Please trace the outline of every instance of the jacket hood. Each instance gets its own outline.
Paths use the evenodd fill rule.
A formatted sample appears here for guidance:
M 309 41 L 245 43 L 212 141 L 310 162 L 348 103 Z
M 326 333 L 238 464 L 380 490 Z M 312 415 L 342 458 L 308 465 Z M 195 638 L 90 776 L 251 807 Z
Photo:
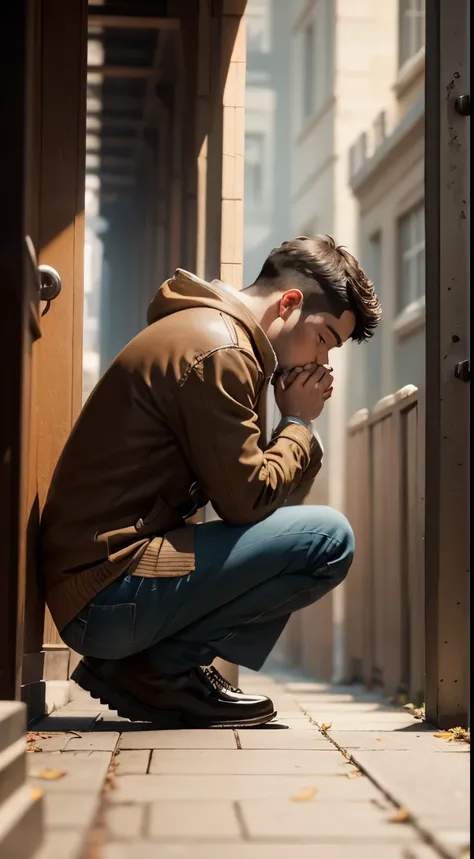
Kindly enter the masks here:
M 243 302 L 239 300 L 236 290 L 216 280 L 209 283 L 182 269 L 177 269 L 172 277 L 164 282 L 158 290 L 148 309 L 146 322 L 150 325 L 171 314 L 192 308 L 207 307 L 216 309 L 232 317 L 242 324 L 249 334 L 261 358 L 266 376 L 271 376 L 276 366 L 276 358 L 272 347 L 264 331 Z

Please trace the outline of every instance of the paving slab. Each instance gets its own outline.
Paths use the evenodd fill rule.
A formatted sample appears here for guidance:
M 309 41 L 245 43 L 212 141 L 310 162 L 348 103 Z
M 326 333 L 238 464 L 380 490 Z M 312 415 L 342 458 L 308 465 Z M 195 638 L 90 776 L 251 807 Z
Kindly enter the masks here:
M 367 718 L 363 718 L 361 714 L 347 716 L 343 713 L 338 714 L 332 713 L 313 712 L 308 714 L 314 721 L 318 725 L 330 725 L 333 730 L 344 731 L 367 731 L 371 732 L 378 731 L 398 731 L 412 727 L 412 721 L 405 721 L 403 717 L 397 718 L 390 718 L 384 714 L 367 714 Z
M 301 713 L 300 718 L 295 718 L 295 714 L 292 714 L 290 718 L 287 718 L 279 714 L 276 720 L 270 723 L 260 730 L 273 730 L 284 729 L 311 730 L 316 731 L 318 730 L 315 724 L 309 720 L 305 714 Z
M 127 842 L 139 840 L 145 835 L 145 822 L 148 812 L 148 808 L 146 805 L 132 804 L 127 805 L 118 805 L 107 809 L 106 820 L 106 836 L 107 840 L 121 841 L 127 841 Z
M 287 720 L 294 721 L 298 720 L 303 721 L 308 719 L 305 713 L 296 703 L 294 709 L 289 710 L 285 710 L 281 708 L 276 708 L 277 716 L 276 721 L 281 722 L 286 722 Z
M 83 855 L 88 833 L 86 829 L 75 829 L 69 828 L 64 831 L 59 830 L 46 832 L 44 842 L 41 848 L 34 854 L 34 859 L 78 859 L 78 857 Z
M 120 750 L 114 759 L 117 766 L 117 775 L 134 774 L 147 774 L 151 755 L 149 750 L 136 749 L 134 750 Z
M 144 731 L 128 732 L 122 734 L 120 742 L 120 749 L 236 749 L 237 745 L 234 731 L 222 729 L 212 730 L 197 730 L 190 730 Z
M 133 859 L 186 859 L 406 859 L 405 848 L 394 846 L 384 843 L 382 849 L 380 844 L 375 845 L 321 844 L 296 844 L 292 841 L 284 843 L 259 844 L 241 843 L 232 845 L 227 842 L 208 844 L 191 844 L 185 845 L 161 844 L 157 854 L 157 844 L 142 842 L 133 845 Z M 103 849 L 102 859 L 130 859 L 130 844 L 107 844 Z M 421 855 L 415 859 L 433 859 Z
M 347 750 L 384 751 L 388 750 L 407 751 L 419 751 L 423 749 L 423 753 L 450 753 L 469 754 L 469 746 L 459 742 L 447 742 L 435 736 L 435 731 L 420 725 L 418 729 L 401 730 L 389 732 L 363 731 L 348 732 L 329 729 L 327 733 L 338 745 Z
M 91 788 L 90 792 L 82 791 L 78 793 L 71 792 L 49 791 L 45 792 L 45 819 L 46 831 L 62 829 L 67 831 L 74 830 L 86 832 L 92 827 L 100 805 L 101 798 L 100 789 L 96 790 Z
M 427 815 L 421 815 L 416 819 L 425 832 L 429 832 L 431 836 L 435 839 L 435 843 L 443 849 L 445 854 L 456 859 L 468 859 L 470 852 L 470 835 L 469 822 L 464 818 L 463 824 L 456 826 L 452 816 L 446 817 L 441 812 L 441 817 L 437 814 Z
M 330 741 L 317 730 L 312 731 L 304 730 L 293 729 L 289 730 L 237 730 L 240 745 L 242 749 L 281 749 L 331 751 L 335 748 Z
M 329 776 L 318 775 L 282 776 L 278 777 L 267 775 L 150 775 L 124 775 L 117 779 L 117 787 L 109 796 L 110 803 L 136 803 L 171 799 L 176 800 L 193 800 L 198 797 L 203 800 L 247 800 L 259 799 L 263 797 L 297 802 L 314 791 L 319 801 L 358 802 L 368 800 L 376 800 L 382 796 L 367 777 L 350 778 L 345 774 Z
M 39 752 L 59 752 L 65 749 L 70 738 L 69 734 L 50 732 L 35 732 L 28 732 L 28 738 L 33 741 L 27 743 L 27 750 L 29 750 L 29 754 L 36 754 Z
M 232 775 L 287 775 L 308 774 L 337 775 L 347 771 L 347 761 L 338 750 L 321 752 L 316 750 L 302 751 L 274 749 L 270 750 L 236 750 L 231 751 L 194 749 L 182 750 L 161 749 L 153 752 L 149 772 L 153 774 L 175 774 Z
M 404 854 L 404 859 L 439 859 L 440 854 L 427 844 L 415 844 L 413 845 L 408 845 Z
M 40 753 L 28 755 L 27 758 L 29 777 L 32 786 L 43 790 L 45 794 L 54 793 L 66 794 L 71 792 L 96 790 L 100 791 L 111 760 L 111 754 L 106 752 L 90 752 L 85 755 L 65 752 L 60 753 Z M 43 778 L 44 770 L 65 774 L 58 778 Z
M 307 700 L 307 698 L 301 700 L 300 706 L 308 705 L 304 708 L 310 713 L 318 711 L 324 716 L 331 713 L 338 714 L 343 713 L 348 717 L 353 717 L 361 715 L 364 719 L 368 713 L 372 716 L 381 714 L 393 716 L 395 720 L 401 716 L 408 723 L 413 721 L 413 717 L 405 711 L 387 706 L 383 707 L 378 702 L 368 702 L 352 701 L 348 702 L 332 701 L 326 697 L 321 702 L 316 698 Z
M 149 811 L 149 829 L 148 834 L 151 839 L 166 840 L 172 839 L 180 841 L 192 840 L 221 841 L 237 841 L 241 839 L 242 835 L 235 804 L 231 802 L 218 800 L 212 803 L 196 799 L 191 801 L 162 801 L 152 804 Z
M 422 750 L 412 750 L 409 755 L 387 750 L 382 754 L 372 751 L 354 750 L 352 754 L 355 761 L 398 803 L 405 805 L 415 815 L 435 815 L 446 818 L 449 814 L 456 825 L 461 820 L 469 821 L 470 793 L 470 756 L 454 754 L 449 756 L 430 753 Z
M 118 743 L 120 734 L 117 732 L 91 732 L 83 733 L 77 732 L 81 736 L 71 735 L 66 746 L 66 751 L 83 751 L 87 750 L 94 751 L 113 751 Z
M 383 812 L 372 803 L 341 803 L 340 801 L 319 803 L 315 800 L 304 803 L 292 803 L 268 800 L 244 801 L 239 803 L 243 822 L 248 838 L 258 840 L 275 840 L 281 838 L 293 839 L 296 843 L 300 841 L 310 841 L 326 843 L 346 841 L 353 844 L 358 841 L 384 843 L 402 844 L 413 839 L 412 827 L 405 824 L 388 823 L 388 819 L 391 813 Z
M 320 708 L 307 709 L 306 713 L 318 723 L 330 721 L 336 722 L 338 718 L 346 721 L 365 726 L 371 723 L 378 723 L 382 724 L 386 723 L 395 724 L 408 727 L 413 725 L 414 721 L 413 717 L 404 712 L 389 709 L 383 710 L 372 705 L 362 705 L 365 709 L 353 709 L 352 705 L 337 705 L 333 708 L 326 704 Z

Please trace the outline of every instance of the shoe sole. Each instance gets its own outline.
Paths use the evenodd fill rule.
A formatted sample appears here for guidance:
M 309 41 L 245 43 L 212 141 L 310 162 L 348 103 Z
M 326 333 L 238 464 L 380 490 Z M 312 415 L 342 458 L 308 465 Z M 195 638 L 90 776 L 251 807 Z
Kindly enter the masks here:
M 277 714 L 275 710 L 271 713 L 240 720 L 219 720 L 203 717 L 194 716 L 183 711 L 158 711 L 147 708 L 126 694 L 117 692 L 104 681 L 80 661 L 70 678 L 94 698 L 118 713 L 120 717 L 128 719 L 133 722 L 150 722 L 160 729 L 207 728 L 232 728 L 253 727 L 265 724 L 276 718 Z

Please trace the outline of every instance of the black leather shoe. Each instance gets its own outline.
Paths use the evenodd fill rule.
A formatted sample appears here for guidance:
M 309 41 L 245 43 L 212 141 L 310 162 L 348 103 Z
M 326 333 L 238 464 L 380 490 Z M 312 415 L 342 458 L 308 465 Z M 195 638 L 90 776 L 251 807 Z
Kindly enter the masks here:
M 182 676 L 161 675 L 151 669 L 144 653 L 121 660 L 104 660 L 83 658 L 74 671 L 71 678 L 94 697 L 118 712 L 120 716 L 131 720 L 152 722 L 162 728 L 248 727 L 262 725 L 277 716 L 272 701 L 265 696 L 247 695 L 231 686 L 214 667 L 194 669 Z

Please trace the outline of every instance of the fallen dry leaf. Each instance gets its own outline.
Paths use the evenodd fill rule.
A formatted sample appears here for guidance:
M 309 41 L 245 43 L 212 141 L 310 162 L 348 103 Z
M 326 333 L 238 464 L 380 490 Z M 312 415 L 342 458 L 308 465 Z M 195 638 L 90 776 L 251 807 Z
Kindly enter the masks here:
M 465 729 L 461 727 L 454 727 L 447 731 L 443 731 L 437 732 L 433 735 L 437 738 L 443 739 L 449 742 L 455 741 L 460 742 L 464 742 L 470 745 L 470 731 Z
M 448 732 L 452 735 L 454 740 L 464 742 L 470 744 L 470 731 L 465 729 L 461 727 L 454 727 Z
M 322 723 L 321 726 L 321 731 L 324 733 L 328 731 L 332 726 L 332 722 L 327 722 L 329 723 Z
M 306 802 L 312 799 L 317 793 L 317 789 L 313 788 L 308 788 L 303 790 L 299 793 L 292 797 L 291 796 L 291 801 L 296 802 Z
M 33 778 L 38 778 L 46 780 L 57 780 L 63 778 L 67 773 L 66 771 L 62 771 L 54 770 L 49 768 L 45 768 L 37 772 L 34 772 L 31 774 Z
M 31 797 L 33 801 L 37 801 L 43 797 L 44 793 L 44 791 L 39 788 L 33 788 L 31 791 Z
M 362 776 L 362 772 L 359 770 L 355 770 L 348 773 L 346 773 L 346 776 L 351 779 L 354 779 Z
M 43 749 L 36 744 L 32 743 L 33 744 L 29 744 L 26 751 L 29 753 L 41 752 L 42 750 Z
M 374 741 L 378 742 L 382 742 L 382 739 L 380 738 L 376 738 L 376 740 Z
M 388 822 L 393 823 L 403 823 L 408 821 L 410 814 L 407 808 L 401 806 L 395 814 L 388 818 Z
M 26 743 L 35 742 L 39 739 L 44 739 L 51 738 L 54 734 L 43 732 L 28 732 L 26 735 Z

